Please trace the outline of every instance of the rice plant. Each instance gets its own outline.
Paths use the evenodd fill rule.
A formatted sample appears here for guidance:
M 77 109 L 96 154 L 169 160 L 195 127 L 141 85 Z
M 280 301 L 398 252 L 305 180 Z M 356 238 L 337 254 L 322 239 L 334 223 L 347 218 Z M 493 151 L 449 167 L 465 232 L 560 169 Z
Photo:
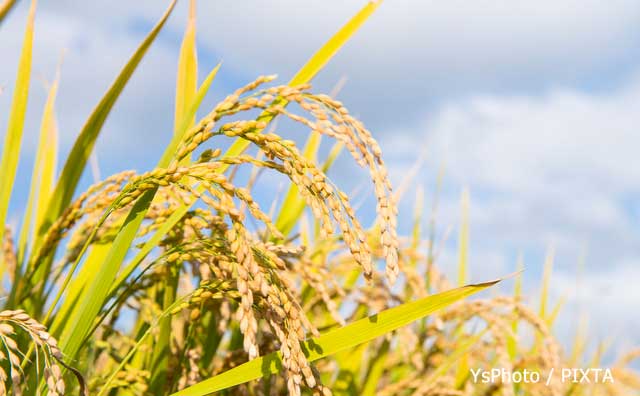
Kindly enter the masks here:
M 371 1 L 320 48 L 287 84 L 279 83 L 275 76 L 260 76 L 207 110 L 200 106 L 219 69 L 217 65 L 198 86 L 195 1 L 191 5 L 178 60 L 174 124 L 164 131 L 173 137 L 154 168 L 144 171 L 122 171 L 80 192 L 78 186 L 96 140 L 116 100 L 175 7 L 175 0 L 131 57 L 87 119 L 58 175 L 55 106 L 58 78 L 51 85 L 42 118 L 28 201 L 18 230 L 0 226 L 0 268 L 4 298 L 0 318 L 0 395 L 205 395 L 209 394 L 290 395 L 540 395 L 625 394 L 639 389 L 640 377 L 626 366 L 639 352 L 632 352 L 613 367 L 616 383 L 592 384 L 477 382 L 472 371 L 497 367 L 512 371 L 534 370 L 545 374 L 553 368 L 580 364 L 580 345 L 572 355 L 563 352 L 550 330 L 558 310 L 535 312 L 522 301 L 518 287 L 513 296 L 463 300 L 499 281 L 466 285 L 468 223 L 461 224 L 459 279 L 455 287 L 439 272 L 434 232 L 426 239 L 420 230 L 421 210 L 417 210 L 413 235 L 397 235 L 397 194 L 392 188 L 380 148 L 373 135 L 341 102 L 312 90 L 310 81 L 379 5 Z M 29 92 L 36 9 L 34 0 L 29 12 L 0 166 L 0 224 L 6 224 L 23 137 Z M 344 151 L 368 173 L 377 204 L 376 221 L 364 226 L 348 196 L 327 175 L 336 156 Z M 258 205 L 259 176 L 268 172 L 287 180 L 290 186 L 282 204 L 269 210 Z M 274 119 L 287 119 L 307 130 L 305 147 L 283 137 Z M 317 161 L 321 137 L 336 143 L 326 159 Z M 7 0 L 0 8 L 0 23 L 15 3 Z

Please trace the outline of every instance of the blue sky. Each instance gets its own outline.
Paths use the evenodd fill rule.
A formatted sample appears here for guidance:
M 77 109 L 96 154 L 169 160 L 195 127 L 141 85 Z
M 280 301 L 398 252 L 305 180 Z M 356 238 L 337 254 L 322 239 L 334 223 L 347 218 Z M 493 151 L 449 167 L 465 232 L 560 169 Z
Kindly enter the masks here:
M 640 308 L 640 289 L 631 286 L 640 281 L 640 134 L 640 113 L 635 109 L 640 100 L 640 3 L 636 1 L 567 0 L 562 2 L 481 0 L 473 1 L 387 1 L 316 79 L 313 90 L 327 93 L 343 76 L 348 80 L 338 97 L 365 122 L 380 142 L 396 185 L 421 157 L 423 162 L 413 184 L 426 188 L 425 207 L 430 207 L 437 170 L 444 165 L 445 173 L 438 220 L 440 233 L 458 224 L 460 190 L 467 185 L 471 193 L 471 278 L 480 281 L 513 271 L 517 254 L 522 252 L 527 269 L 525 287 L 532 295 L 537 291 L 544 254 L 552 246 L 555 250 L 554 297 L 569 299 L 557 331 L 568 340 L 582 311 L 588 314 L 596 340 L 614 335 L 618 348 L 640 344 L 640 317 L 627 314 Z M 61 53 L 65 50 L 58 108 L 63 157 L 86 118 L 125 61 L 164 10 L 164 1 L 40 1 L 37 17 L 33 86 L 19 179 L 28 178 L 45 90 L 41 81 L 52 79 Z M 277 73 L 284 84 L 316 49 L 365 3 L 361 0 L 302 2 L 291 0 L 267 1 L 199 1 L 198 44 L 201 77 L 221 59 L 225 62 L 203 109 L 257 75 Z M 143 171 L 151 167 L 171 135 L 176 60 L 188 5 L 182 1 L 136 73 L 107 122 L 96 149 L 102 175 L 131 168 Z M 5 126 L 28 2 L 22 2 L 0 29 L 0 85 L 6 89 L 0 97 L 0 124 Z M 344 156 L 332 176 L 346 192 L 360 185 L 362 173 Z M 455 231 L 445 245 L 440 265 L 451 273 L 455 264 Z M 412 185 L 402 202 L 401 226 L 407 228 L 416 191 Z M 16 224 L 23 191 L 17 191 L 12 220 Z M 584 256 L 584 270 L 577 269 Z

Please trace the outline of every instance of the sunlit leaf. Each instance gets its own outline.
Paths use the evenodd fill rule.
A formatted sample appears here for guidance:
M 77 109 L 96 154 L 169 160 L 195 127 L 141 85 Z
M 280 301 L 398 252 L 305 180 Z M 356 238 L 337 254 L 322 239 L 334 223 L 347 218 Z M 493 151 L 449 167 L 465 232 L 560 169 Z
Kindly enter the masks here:
M 406 303 L 352 323 L 305 342 L 303 348 L 309 361 L 314 361 L 371 340 L 413 322 L 468 296 L 496 284 L 499 280 L 490 282 L 470 285 L 436 294 L 427 297 L 413 302 Z M 278 373 L 282 368 L 282 362 L 280 352 L 257 358 L 183 390 L 176 392 L 172 396 L 203 396 L 253 380 L 257 379 L 269 373 Z
M 148 49 L 165 23 L 175 5 L 174 0 L 156 25 L 138 48 L 88 119 L 70 153 L 49 206 L 49 219 L 55 219 L 63 208 L 67 206 L 71 199 L 94 144 L 102 127 L 116 100 Z M 71 356 L 75 356 L 86 333 L 92 325 L 91 321 L 82 319 L 96 317 L 110 288 L 110 284 L 103 279 L 114 279 L 122 261 L 125 256 L 137 230 L 125 227 L 119 233 L 105 261 L 105 265 L 100 266 L 97 271 L 92 273 L 88 283 L 90 293 L 83 293 L 80 299 L 80 303 L 72 312 L 70 316 L 73 326 L 69 332 L 64 331 L 60 338 L 63 349 Z M 133 219 L 141 221 L 145 211 L 132 214 L 129 224 Z M 118 242 L 126 239 L 129 243 L 123 244 Z
M 176 0 L 172 0 L 168 8 L 159 21 L 136 50 L 91 114 L 84 125 L 67 158 L 49 205 L 47 221 L 39 232 L 44 232 L 45 228 L 58 217 L 64 208 L 70 203 L 84 169 L 98 137 L 106 120 L 118 98 L 144 56 L 162 28 L 174 8 Z
M 0 242 L 4 240 L 5 226 L 19 159 L 25 120 L 29 91 L 32 58 L 36 1 L 33 0 L 29 11 L 23 42 L 9 118 L 0 165 Z M 5 271 L 5 264 L 0 251 L 0 280 L 3 276 Z

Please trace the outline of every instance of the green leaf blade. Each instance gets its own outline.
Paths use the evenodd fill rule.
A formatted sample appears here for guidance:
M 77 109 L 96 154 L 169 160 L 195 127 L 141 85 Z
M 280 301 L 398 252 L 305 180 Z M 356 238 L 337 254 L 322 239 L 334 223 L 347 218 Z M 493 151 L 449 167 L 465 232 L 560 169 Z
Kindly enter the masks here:
M 352 323 L 305 342 L 303 348 L 309 361 L 314 361 L 369 341 L 397 329 L 497 283 L 499 280 L 489 282 L 470 285 L 429 296 L 413 302 L 406 303 Z M 257 379 L 269 373 L 277 373 L 282 367 L 281 357 L 280 353 L 272 353 L 263 357 L 257 358 L 228 371 L 173 394 L 171 396 L 204 396 L 246 382 Z
M 30 190 L 20 232 L 18 262 L 21 266 L 26 253 L 28 242 L 32 237 L 32 220 L 37 228 L 44 217 L 47 203 L 54 183 L 58 142 L 54 108 L 58 85 L 57 78 L 50 87 L 42 117 L 40 133 L 31 179 Z
M 36 8 L 36 0 L 31 3 L 26 26 L 13 97 L 0 165 L 0 242 L 4 241 L 5 226 L 18 164 L 26 114 L 29 91 L 33 46 L 35 12 Z M 0 252 L 0 279 L 5 274 L 5 264 Z
M 103 124 L 121 92 L 173 10 L 177 1 L 173 0 L 161 18 L 132 56 L 92 114 L 80 134 L 68 158 L 52 197 L 49 207 L 49 220 L 55 219 L 62 210 L 68 205 Z M 74 358 L 81 346 L 82 341 L 92 326 L 92 322 L 82 319 L 97 317 L 110 290 L 110 283 L 104 282 L 104 279 L 115 279 L 119 270 L 146 212 L 143 207 L 145 202 L 150 203 L 154 194 L 147 192 L 138 201 L 119 232 L 104 262 L 97 266 L 87 281 L 88 287 L 84 290 L 80 299 L 81 303 L 70 313 L 72 326 L 64 330 L 60 338 L 63 349 Z
M 380 5 L 381 1 L 370 1 L 355 15 L 316 52 L 289 82 L 290 86 L 305 84 L 311 81 L 315 76 L 335 55 L 368 19 Z M 246 150 L 250 143 L 242 138 L 234 142 L 229 148 L 224 156 L 236 156 Z M 259 118 L 261 121 L 270 122 L 274 116 L 270 114 L 268 115 L 263 114 Z M 287 103 L 281 102 L 282 106 Z
M 134 53 L 112 84 L 87 120 L 74 144 L 66 161 L 50 202 L 46 226 L 52 223 L 69 204 L 100 132 L 106 120 L 118 98 L 144 56 L 162 28 L 175 6 L 177 0 L 172 0 L 164 14 Z

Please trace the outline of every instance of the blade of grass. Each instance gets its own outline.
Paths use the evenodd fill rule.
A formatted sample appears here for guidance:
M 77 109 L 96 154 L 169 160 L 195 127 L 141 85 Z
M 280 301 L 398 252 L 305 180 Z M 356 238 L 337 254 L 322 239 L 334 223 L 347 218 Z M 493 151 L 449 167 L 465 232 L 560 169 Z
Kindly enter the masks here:
M 519 320 L 515 318 L 511 323 L 512 335 L 507 335 L 507 347 L 508 353 L 512 361 L 516 358 L 517 350 L 517 344 L 518 328 Z M 514 284 L 514 298 L 520 299 L 522 292 L 522 279 L 523 275 L 521 274 L 516 277 Z M 524 263 L 522 254 L 519 254 L 517 261 L 517 271 L 521 273 L 524 269 Z
M 352 323 L 348 325 L 311 339 L 303 343 L 305 354 L 311 362 L 372 340 L 380 336 L 397 329 L 497 283 L 499 280 L 484 283 L 470 285 L 436 294 L 413 302 L 406 303 Z M 249 381 L 257 379 L 269 373 L 276 373 L 281 370 L 282 366 L 281 356 L 279 352 L 257 358 L 183 390 L 176 392 L 171 396 L 204 396 Z
M 0 244 L 4 239 L 5 225 L 19 159 L 28 99 L 32 61 L 35 13 L 37 0 L 32 0 L 26 25 L 14 92 L 0 164 L 0 178 L 2 182 L 0 186 Z M 0 251 L 0 280 L 5 275 L 5 261 Z
M 306 83 L 312 80 L 317 73 L 324 68 L 324 67 L 342 47 L 360 28 L 374 12 L 383 1 L 370 1 L 355 15 L 328 41 L 320 48 L 298 72 L 292 79 L 289 84 L 293 86 Z
M 38 230 L 40 235 L 58 217 L 64 208 L 69 205 L 100 131 L 118 98 L 142 59 L 164 25 L 175 5 L 176 0 L 172 0 L 164 14 L 134 53 L 91 114 L 87 120 L 74 144 L 66 161 L 50 202 L 45 224 Z
M 578 320 L 574 336 L 574 340 L 571 352 L 569 359 L 569 363 L 574 366 L 578 366 L 581 362 L 581 358 L 583 357 L 587 344 L 588 340 L 587 332 L 588 334 L 588 322 L 586 314 L 582 314 Z
M 317 51 L 289 82 L 289 86 L 295 86 L 307 83 L 312 80 L 315 76 L 366 21 L 380 5 L 382 1 L 370 1 L 354 16 L 333 36 Z M 240 139 L 235 141 L 225 154 L 227 156 L 236 156 L 240 154 L 249 146 L 250 142 Z M 266 115 L 264 114 L 259 117 L 261 121 L 269 122 L 273 119 L 273 115 Z M 278 104 L 285 105 L 284 100 Z
M 458 259 L 458 285 L 465 284 L 468 274 L 468 256 L 469 234 L 469 211 L 470 201 L 468 189 L 464 188 L 461 195 L 461 221 L 459 234 Z M 462 389 L 469 375 L 469 355 L 465 352 L 460 355 L 455 375 L 455 385 L 456 389 Z M 456 330 L 456 338 L 464 338 L 464 328 L 461 327 Z
M 550 248 L 547 254 L 544 265 L 543 272 L 542 283 L 542 287 L 540 297 L 540 303 L 539 316 L 544 319 L 546 319 L 546 315 L 549 289 L 554 259 L 554 249 Z
M 181 137 L 186 129 L 180 129 L 184 123 L 189 129 L 195 122 L 196 116 L 195 112 L 188 112 L 197 95 L 197 71 L 196 30 L 196 17 L 195 0 L 191 0 L 188 20 L 180 50 L 176 80 L 175 110 L 174 121 L 174 134 Z M 169 364 L 172 316 L 170 315 L 160 321 L 158 336 L 151 346 L 153 351 L 151 363 L 151 376 L 149 386 L 149 392 L 153 394 L 161 394 L 167 387 Z M 176 298 L 179 272 L 173 267 L 168 273 L 167 281 L 156 286 L 156 302 L 161 306 L 163 310 L 169 308 Z M 190 163 L 190 157 L 184 159 L 182 163 Z
M 411 238 L 411 248 L 414 252 L 418 250 L 421 239 L 421 226 L 423 218 L 424 194 L 424 189 L 421 184 L 416 191 L 416 196 L 415 200 L 413 218 L 414 216 Z M 417 259 L 412 257 L 411 263 L 414 268 L 417 263 Z
M 141 248 L 124 270 L 119 273 L 109 292 L 109 298 L 113 297 L 113 293 L 123 284 L 144 259 L 171 229 L 182 216 L 179 217 L 174 213 Z M 185 118 L 188 119 L 191 114 L 195 114 L 212 83 L 220 67 L 219 63 L 209 74 L 199 89 L 194 102 Z M 106 254 L 105 252 L 94 260 L 89 256 L 82 271 L 88 273 L 99 267 L 104 261 Z M 175 135 L 171 142 L 158 166 L 161 166 L 168 163 L 180 138 Z M 69 292 L 75 289 L 83 289 L 87 281 L 85 277 L 78 277 L 71 283 Z M 70 307 L 66 306 L 73 301 L 66 299 L 60 309 L 61 312 L 68 312 Z M 186 130 L 188 125 L 185 121 L 181 129 L 182 133 Z M 56 315 L 55 327 L 61 325 L 57 320 L 62 316 Z
M 559 314 L 559 313 L 566 302 L 566 297 L 562 297 L 556 304 L 553 308 L 549 314 L 546 319 L 547 324 L 549 328 L 552 328 Z
M 85 288 L 81 294 L 78 305 L 72 309 L 69 318 L 72 327 L 64 330 L 60 337 L 60 346 L 71 359 L 75 359 L 83 340 L 93 323 L 86 318 L 96 318 L 103 305 L 111 286 L 111 282 L 105 282 L 106 279 L 114 279 L 128 251 L 130 243 L 134 239 L 138 228 L 145 216 L 144 203 L 153 199 L 153 191 L 146 191 L 136 203 L 127 217 L 124 224 L 120 229 L 102 265 L 91 272 Z
M 368 345 L 364 343 L 352 348 L 346 349 L 336 353 L 333 358 L 339 368 L 338 374 L 335 380 L 331 386 L 332 391 L 334 395 L 351 395 L 357 392 L 357 390 L 360 386 L 358 376 L 365 354 Z
M 458 256 L 458 285 L 464 285 L 468 276 L 468 255 L 469 233 L 469 210 L 470 202 L 468 189 L 466 188 L 462 190 L 461 201 L 461 221 L 459 237 Z
M 196 42 L 196 22 L 195 1 L 191 0 L 188 20 L 180 50 L 178 63 L 176 83 L 174 130 L 176 134 L 179 131 L 186 113 L 189 113 L 190 107 L 194 100 L 198 90 L 197 83 L 197 70 L 198 66 L 197 61 Z M 187 121 L 190 127 L 195 121 L 195 112 Z
M 74 324 L 67 320 L 72 309 L 79 304 L 80 296 L 86 287 L 91 271 L 91 266 L 85 264 L 78 272 L 73 282 L 68 289 L 63 302 L 60 308 L 56 313 L 56 318 L 60 318 L 60 320 L 56 320 L 50 329 L 50 333 L 56 336 L 62 333 L 63 328 L 70 327 Z M 93 244 L 87 254 L 87 262 L 94 262 L 98 261 L 101 263 L 107 255 L 110 245 Z
M 329 170 L 339 155 L 342 151 L 344 147 L 344 143 L 337 141 L 333 146 L 326 158 L 324 163 L 321 169 L 325 173 Z
M 99 310 L 106 300 L 106 297 L 116 290 L 117 286 L 124 282 L 137 266 L 151 251 L 158 244 L 162 238 L 184 215 L 174 212 L 158 231 L 150 239 L 136 255 L 132 261 L 118 277 L 114 285 L 102 281 L 100 277 L 95 275 L 100 271 L 108 271 L 115 278 L 122 262 L 149 205 L 156 191 L 150 191 L 140 197 L 117 237 L 104 261 L 92 261 L 92 272 L 91 283 L 104 284 L 99 288 L 95 290 L 87 288 L 89 295 L 95 304 L 74 308 L 83 311 L 90 317 L 96 317 Z M 195 113 L 216 75 L 221 65 L 217 65 L 210 73 L 201 86 L 190 109 L 190 113 Z M 179 137 L 176 133 L 157 167 L 163 167 L 167 166 L 179 141 Z M 82 334 L 83 340 L 91 324 L 77 324 L 72 321 L 74 328 L 67 329 L 60 337 L 61 339 L 68 334 L 70 338 L 73 333 Z M 71 341 L 74 345 L 75 354 L 80 346 L 77 340 Z M 107 287 L 107 295 L 103 294 L 103 287 Z M 112 261 L 114 257 L 121 258 L 116 262 Z M 185 121 L 183 126 L 185 131 L 188 125 Z M 192 117 L 187 113 L 186 118 Z M 136 215 L 134 211 L 141 212 Z M 80 301 L 86 301 L 82 297 Z M 70 354 L 69 350 L 65 351 Z M 78 257 L 78 261 L 82 258 Z
M 125 66 L 115 81 L 94 111 L 83 128 L 68 158 L 49 206 L 48 221 L 55 219 L 62 209 L 68 205 L 97 137 L 106 118 L 118 97 L 147 50 L 154 40 L 174 8 L 176 0 L 172 0 L 164 14 Z M 125 222 L 114 242 L 105 262 L 92 275 L 91 281 L 80 299 L 81 303 L 70 314 L 71 321 L 74 325 L 70 332 L 63 332 L 61 336 L 61 342 L 69 356 L 74 356 L 80 347 L 79 343 L 92 324 L 87 318 L 96 317 L 110 288 L 110 284 L 103 279 L 114 279 L 120 266 L 137 231 L 136 223 L 140 224 L 147 209 L 137 203 Z M 150 201 L 154 194 L 143 194 Z M 78 263 L 73 263 L 76 268 Z
M 49 90 L 42 117 L 39 141 L 37 149 L 32 173 L 29 193 L 19 240 L 18 264 L 16 268 L 16 284 L 19 275 L 21 266 L 27 250 L 27 241 L 32 237 L 32 221 L 35 214 L 36 228 L 44 213 L 46 203 L 50 195 L 54 180 L 57 151 L 57 133 L 54 109 L 58 83 L 58 78 L 55 79 Z
M 376 393 L 377 386 L 381 377 L 384 372 L 386 359 L 389 352 L 390 342 L 386 339 L 379 350 L 377 350 L 375 356 L 372 356 L 372 359 L 369 365 L 369 368 L 364 379 L 364 383 L 361 394 L 363 396 L 374 396 Z
M 540 293 L 539 313 L 538 314 L 541 319 L 546 322 L 547 320 L 547 309 L 549 289 L 554 259 L 554 251 L 553 247 L 550 247 L 547 252 L 543 268 L 542 281 L 542 285 Z M 540 333 L 536 333 L 535 342 L 532 346 L 531 352 L 535 352 L 539 350 L 545 341 Z
M 440 165 L 437 176 L 431 209 L 429 224 L 429 240 L 427 257 L 426 282 L 428 292 L 432 292 L 433 272 L 433 267 L 435 260 L 436 248 L 435 250 L 436 236 L 436 217 L 438 209 L 439 199 L 445 172 L 445 168 L 444 163 Z
M 143 246 L 138 252 L 127 266 L 119 275 L 111 290 L 110 294 L 125 282 L 142 261 L 153 249 L 180 219 L 182 215 L 173 213 L 169 218 Z M 219 63 L 210 73 L 200 87 L 193 103 L 189 111 L 186 115 L 180 130 L 180 134 L 184 133 L 188 127 L 187 123 L 191 116 L 191 114 L 195 114 L 211 85 L 221 65 Z M 175 136 L 166 152 L 170 155 L 165 155 L 158 166 L 167 165 L 173 152 L 179 141 Z
M 453 352 L 448 355 L 438 366 L 425 380 L 421 385 L 422 388 L 426 388 L 434 383 L 439 378 L 445 374 L 457 361 L 465 356 L 467 356 L 470 350 L 482 337 L 487 332 L 484 330 L 477 335 L 470 337 L 468 337 L 457 345 Z M 467 372 L 467 377 L 469 373 Z
M 458 357 L 458 364 L 456 368 L 455 379 L 455 389 L 463 389 L 469 377 L 470 371 L 469 360 L 469 356 L 467 351 L 462 351 Z
M 46 144 L 43 148 L 44 153 L 42 160 L 43 165 L 40 174 L 40 189 L 38 194 L 38 198 L 35 210 L 35 224 L 37 228 L 43 222 L 46 215 L 47 205 L 52 194 L 55 182 L 55 176 L 57 164 L 58 148 L 58 128 L 56 123 L 55 108 L 55 98 L 57 91 L 59 76 L 51 86 L 45 110 L 45 114 L 43 115 L 41 139 L 45 140 Z
M 187 114 L 183 118 L 182 123 L 178 130 L 165 150 L 160 160 L 157 165 L 157 167 L 167 167 L 174 155 L 177 147 L 183 134 L 184 134 L 192 123 L 192 119 L 196 114 L 201 104 L 217 74 L 221 66 L 221 62 L 212 69 L 203 82 L 197 92 Z

